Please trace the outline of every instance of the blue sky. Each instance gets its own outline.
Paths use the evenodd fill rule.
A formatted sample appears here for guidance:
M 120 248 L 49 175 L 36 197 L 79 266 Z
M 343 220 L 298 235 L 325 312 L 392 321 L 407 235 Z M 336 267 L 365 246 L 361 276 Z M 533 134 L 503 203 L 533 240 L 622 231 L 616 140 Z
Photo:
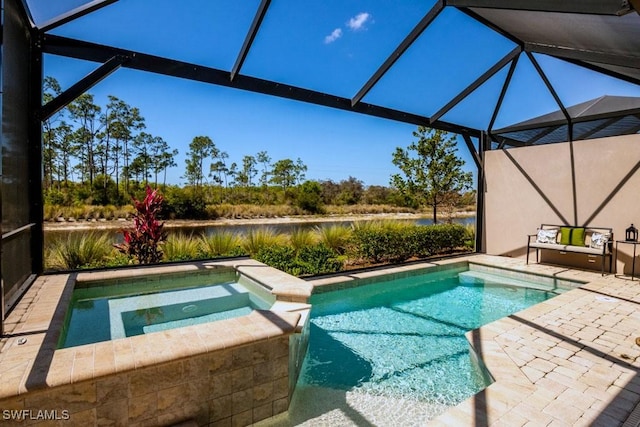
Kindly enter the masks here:
M 106 105 L 107 95 L 114 95 L 139 108 L 146 119 L 147 132 L 161 137 L 180 152 L 176 160 L 180 166 L 169 172 L 169 182 L 179 183 L 189 142 L 197 135 L 207 135 L 238 164 L 244 156 L 266 150 L 273 160 L 300 157 L 308 167 L 307 178 L 339 180 L 354 176 L 369 185 L 388 185 L 390 175 L 397 171 L 390 162 L 395 147 L 410 145 L 415 126 L 262 95 L 136 71 L 122 68 L 90 90 L 100 105 Z M 383 0 L 273 0 L 241 73 L 350 98 L 354 95 L 431 7 L 434 1 L 414 0 L 393 1 Z M 177 59 L 230 71 L 260 1 L 256 0 L 184 0 L 176 4 L 175 0 L 123 0 L 52 31 L 56 34 Z M 363 100 L 427 116 L 432 115 L 515 46 L 455 9 L 447 8 Z M 603 95 L 640 96 L 640 88 L 549 57 L 536 56 L 567 107 Z M 558 108 L 526 57 L 522 56 L 494 128 L 501 127 L 552 111 Z M 441 119 L 478 128 L 486 128 L 506 74 L 507 66 L 462 103 Z M 46 55 L 45 75 L 54 76 L 65 89 L 98 66 L 97 64 Z M 84 2 L 80 0 L 27 0 L 38 23 Z M 459 144 L 459 153 L 471 171 L 476 169 L 463 142 Z

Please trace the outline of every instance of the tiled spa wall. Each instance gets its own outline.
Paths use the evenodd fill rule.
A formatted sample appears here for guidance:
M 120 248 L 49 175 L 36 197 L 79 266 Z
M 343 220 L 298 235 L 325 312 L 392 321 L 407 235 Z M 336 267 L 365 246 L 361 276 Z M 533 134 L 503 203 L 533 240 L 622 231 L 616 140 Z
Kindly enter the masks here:
M 216 351 L 189 357 L 184 359 L 77 383 L 35 391 L 0 401 L 2 424 L 32 425 L 43 421 L 38 416 L 54 416 L 77 425 L 112 425 L 145 426 L 168 425 L 192 419 L 199 425 L 225 426 L 234 425 L 248 425 L 283 412 L 288 409 L 290 388 L 289 367 L 289 335 L 279 337 L 235 348 Z M 23 422 L 11 421 L 11 410 L 22 411 Z

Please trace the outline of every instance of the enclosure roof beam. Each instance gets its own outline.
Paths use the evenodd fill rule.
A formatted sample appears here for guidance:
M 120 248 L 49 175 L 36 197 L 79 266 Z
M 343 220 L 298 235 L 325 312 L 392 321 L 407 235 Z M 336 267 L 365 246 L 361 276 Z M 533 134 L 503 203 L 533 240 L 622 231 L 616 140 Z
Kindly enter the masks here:
M 146 54 L 48 34 L 43 37 L 43 52 L 73 58 L 97 62 L 103 62 L 115 56 L 130 57 L 127 62 L 122 64 L 123 67 L 233 88 L 275 96 L 338 109 L 364 114 L 411 124 L 430 127 L 460 134 L 468 133 L 473 136 L 478 136 L 480 131 L 470 127 L 461 126 L 441 121 L 431 123 L 427 117 L 362 102 L 352 107 L 350 99 L 244 75 L 239 75 L 231 82 L 229 78 L 229 72 L 226 71 Z
M 553 97 L 563 114 L 570 126 L 571 125 L 572 119 L 568 112 L 564 106 L 556 91 L 532 53 L 527 51 L 526 54 L 529 59 L 534 66 L 537 72 L 543 81 L 545 85 Z
M 33 29 L 37 26 L 35 26 L 35 22 L 31 13 L 31 11 L 28 5 L 26 0 L 20 0 L 20 3 L 22 7 L 22 11 L 31 29 Z
M 359 103 L 362 99 L 384 75 L 403 54 L 424 31 L 437 17 L 444 8 L 444 4 L 443 0 L 437 0 L 435 4 L 413 29 L 373 75 L 351 100 L 352 105 Z
M 262 0 L 260 4 L 250 28 L 244 41 L 243 45 L 231 72 L 230 79 L 233 80 L 239 72 L 247 56 L 253 42 L 258 32 L 264 17 L 270 4 L 271 0 Z
M 469 8 L 459 8 L 458 10 L 463 13 L 467 15 L 473 19 L 479 22 L 486 27 L 490 29 L 513 42 L 515 44 L 520 46 L 524 46 L 524 43 L 521 39 L 485 18 L 473 10 Z
M 40 117 L 42 121 L 45 121 L 77 98 L 92 87 L 117 70 L 124 63 L 130 58 L 121 55 L 117 55 L 112 57 L 99 67 L 53 99 L 41 108 Z
M 488 80 L 507 64 L 520 54 L 522 50 L 520 47 L 516 47 L 488 70 L 460 93 L 446 105 L 433 115 L 430 119 L 432 123 L 440 119 L 445 114 L 453 108 L 460 102 Z
M 467 134 L 463 134 L 462 136 L 467 146 L 478 169 L 482 169 L 482 163 L 480 158 L 478 152 L 472 142 L 471 137 Z
M 640 58 L 633 56 L 626 56 L 619 54 L 610 54 L 605 52 L 556 46 L 546 44 L 527 42 L 524 49 L 529 52 L 541 53 L 557 57 L 597 63 L 608 65 L 640 69 Z
M 447 6 L 495 9 L 548 12 L 620 16 L 632 11 L 628 1 L 624 0 L 564 0 L 560 1 L 556 0 L 447 0 Z
M 118 1 L 119 0 L 94 0 L 88 3 L 87 3 L 51 19 L 37 28 L 42 32 L 46 32 L 93 12 Z
M 520 55 L 518 55 L 512 61 L 505 80 L 495 107 L 488 127 L 488 132 L 490 133 L 496 120 L 505 97 L 507 91 L 510 85 L 511 80 L 517 66 Z
M 640 79 L 613 71 L 606 68 L 605 65 L 624 67 L 632 69 L 640 69 L 640 59 L 635 57 L 616 55 L 593 51 L 573 49 L 569 48 L 532 43 L 525 43 L 525 51 L 544 54 L 573 63 L 580 66 L 635 84 L 640 86 Z M 603 64 L 602 68 L 596 64 Z

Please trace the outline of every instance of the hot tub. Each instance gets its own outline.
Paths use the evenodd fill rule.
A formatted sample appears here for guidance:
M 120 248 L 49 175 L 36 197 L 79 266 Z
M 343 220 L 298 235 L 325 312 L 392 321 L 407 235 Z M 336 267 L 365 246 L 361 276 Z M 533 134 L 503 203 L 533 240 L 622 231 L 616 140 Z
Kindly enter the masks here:
M 192 325 L 248 315 L 254 310 L 270 310 L 276 299 L 267 288 L 230 267 L 223 267 L 214 270 L 161 274 L 105 280 L 77 282 L 73 294 L 57 348 L 63 348 L 127 337 Z

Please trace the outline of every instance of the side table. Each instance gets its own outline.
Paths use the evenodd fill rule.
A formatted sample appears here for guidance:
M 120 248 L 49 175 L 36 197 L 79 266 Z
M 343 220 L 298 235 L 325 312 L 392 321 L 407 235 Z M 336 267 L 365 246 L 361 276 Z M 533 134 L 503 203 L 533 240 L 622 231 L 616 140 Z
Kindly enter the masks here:
M 639 241 L 638 241 L 616 240 L 616 244 L 615 257 L 614 265 L 617 265 L 618 249 L 618 244 L 628 244 L 633 245 L 632 271 L 631 276 L 631 280 L 633 281 L 635 274 L 635 267 L 636 249 L 639 244 L 640 246 L 640 241 Z

